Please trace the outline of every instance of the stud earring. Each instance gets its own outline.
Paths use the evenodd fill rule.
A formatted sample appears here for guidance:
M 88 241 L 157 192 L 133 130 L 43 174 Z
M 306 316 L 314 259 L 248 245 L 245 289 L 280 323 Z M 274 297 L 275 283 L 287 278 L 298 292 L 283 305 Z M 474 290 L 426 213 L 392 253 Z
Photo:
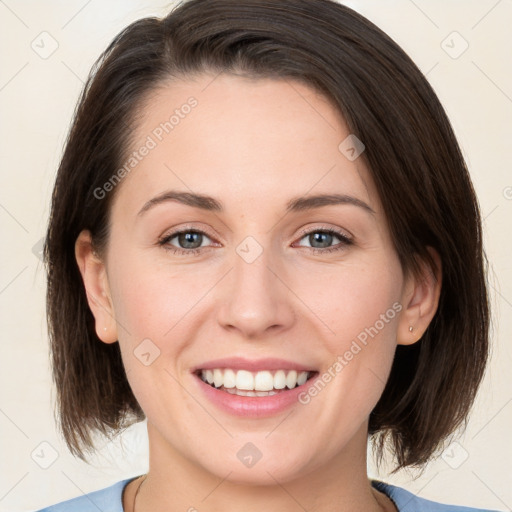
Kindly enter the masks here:
M 412 332 L 413 331 L 413 327 L 411 326 L 409 326 L 409 331 Z

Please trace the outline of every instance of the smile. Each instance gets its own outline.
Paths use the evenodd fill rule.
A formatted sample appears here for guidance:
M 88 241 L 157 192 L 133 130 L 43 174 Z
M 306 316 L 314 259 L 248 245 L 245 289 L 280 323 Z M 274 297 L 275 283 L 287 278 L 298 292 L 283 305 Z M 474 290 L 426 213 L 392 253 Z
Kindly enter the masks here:
M 260 397 L 271 396 L 295 388 L 304 384 L 316 372 L 308 371 L 301 371 L 281 369 L 271 371 L 267 370 L 255 371 L 216 368 L 214 369 L 199 370 L 197 374 L 204 382 L 217 389 L 237 396 Z
M 194 378 L 193 386 L 197 386 L 197 390 L 211 405 L 227 414 L 247 418 L 268 418 L 283 413 L 290 408 L 298 405 L 303 408 L 298 399 L 299 395 L 313 385 L 320 375 L 319 371 L 313 365 L 280 358 L 251 358 L 235 356 L 204 361 L 191 368 L 191 373 Z

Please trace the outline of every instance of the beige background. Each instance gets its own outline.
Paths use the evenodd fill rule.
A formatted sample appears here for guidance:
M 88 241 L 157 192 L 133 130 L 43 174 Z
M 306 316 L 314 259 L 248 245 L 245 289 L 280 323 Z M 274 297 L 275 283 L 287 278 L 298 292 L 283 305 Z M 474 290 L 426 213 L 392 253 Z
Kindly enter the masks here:
M 130 22 L 146 15 L 163 15 L 172 4 L 155 0 L 105 1 L 94 0 L 42 1 L 0 0 L 0 35 L 2 62 L 0 69 L 1 151 L 0 223 L 2 236 L 0 287 L 0 307 L 2 324 L 0 426 L 1 430 L 0 511 L 29 511 L 103 487 L 146 471 L 147 442 L 144 422 L 127 431 L 116 444 L 103 444 L 92 466 L 73 459 L 57 434 L 53 416 L 54 392 L 51 381 L 44 310 L 45 277 L 38 253 L 45 230 L 54 176 L 77 97 L 93 61 L 116 34 Z M 512 511 L 512 443 L 510 439 L 512 420 L 512 351 L 510 341 L 512 330 L 512 265 L 511 261 L 512 177 L 509 158 L 512 112 L 511 36 L 512 4 L 510 0 L 353 0 L 344 2 L 364 14 L 395 39 L 427 75 L 449 114 L 468 161 L 485 220 L 485 242 L 492 267 L 491 286 L 495 322 L 491 363 L 466 432 L 420 475 L 411 471 L 389 476 L 370 465 L 369 474 L 405 487 L 426 499 Z

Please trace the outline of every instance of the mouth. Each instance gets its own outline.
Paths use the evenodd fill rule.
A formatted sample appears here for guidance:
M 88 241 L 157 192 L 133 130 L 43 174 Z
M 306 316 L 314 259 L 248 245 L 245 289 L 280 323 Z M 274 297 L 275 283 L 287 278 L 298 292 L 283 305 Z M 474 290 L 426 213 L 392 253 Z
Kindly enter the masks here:
M 292 369 L 286 369 L 251 371 L 244 369 L 218 368 L 211 368 L 207 369 L 199 369 L 194 372 L 202 381 L 217 390 L 234 395 L 246 397 L 266 397 L 280 394 L 299 387 L 303 385 L 308 381 L 318 375 L 318 372 L 313 370 L 305 371 L 299 371 Z

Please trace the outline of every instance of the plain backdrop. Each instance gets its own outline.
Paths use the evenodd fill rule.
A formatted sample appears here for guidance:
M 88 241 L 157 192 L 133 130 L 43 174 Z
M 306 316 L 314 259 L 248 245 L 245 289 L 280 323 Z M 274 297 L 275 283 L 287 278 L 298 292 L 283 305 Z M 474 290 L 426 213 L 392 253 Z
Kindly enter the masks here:
M 97 455 L 90 466 L 72 457 L 58 434 L 53 414 L 55 394 L 51 379 L 45 316 L 45 273 L 40 259 L 41 241 L 45 233 L 54 178 L 76 100 L 93 62 L 116 34 L 130 22 L 147 15 L 165 15 L 174 4 L 155 0 L 50 0 L 44 1 L 0 0 L 0 65 L 1 151 L 0 223 L 2 238 L 0 286 L 1 341 L 0 424 L 1 431 L 0 510 L 14 512 L 32 510 L 110 485 L 119 480 L 144 473 L 147 468 L 147 443 L 145 423 L 132 427 L 113 443 L 99 442 Z M 439 501 L 512 511 L 512 444 L 510 437 L 512 422 L 512 351 L 510 341 L 512 330 L 512 251 L 511 230 L 512 208 L 512 177 L 510 160 L 512 107 L 512 36 L 512 0 L 352 0 L 344 3 L 364 14 L 397 41 L 425 73 L 447 111 L 467 159 L 484 218 L 485 244 L 491 266 L 490 285 L 494 321 L 491 361 L 465 433 L 451 439 L 443 454 L 422 473 L 407 470 L 391 476 L 385 466 L 379 474 L 370 460 L 369 475 L 405 487 L 423 497 Z

